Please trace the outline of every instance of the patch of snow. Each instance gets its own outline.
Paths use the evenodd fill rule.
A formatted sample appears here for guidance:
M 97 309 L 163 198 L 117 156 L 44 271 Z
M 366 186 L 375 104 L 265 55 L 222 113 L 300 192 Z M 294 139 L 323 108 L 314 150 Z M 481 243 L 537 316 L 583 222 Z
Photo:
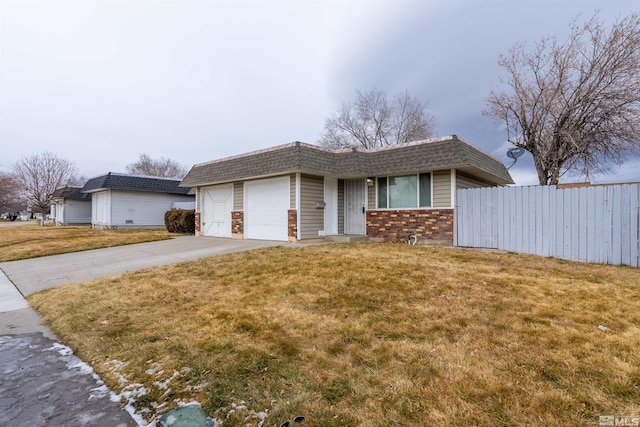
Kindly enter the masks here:
M 82 372 L 88 375 L 94 375 L 94 371 L 92 367 L 79 359 L 76 363 L 70 363 L 66 365 L 71 369 L 78 369 Z
M 249 422 L 251 420 L 259 420 L 257 427 L 264 427 L 266 420 L 268 416 L 268 410 L 256 412 L 248 408 L 245 401 L 241 401 L 237 403 L 233 402 L 232 401 L 230 409 L 223 407 L 219 408 L 215 413 L 218 417 L 225 419 L 230 418 L 233 414 L 240 413 L 246 411 L 247 413 L 244 419 L 245 422 Z M 224 423 L 217 418 L 213 418 L 214 427 L 220 426 Z
M 68 356 L 73 354 L 73 352 L 69 347 L 57 342 L 53 344 L 51 348 L 44 349 L 43 351 L 56 351 L 62 356 Z
M 168 386 L 170 382 L 178 376 L 180 375 L 179 372 L 178 372 L 174 370 L 173 373 L 170 377 L 163 381 L 155 381 L 154 384 L 159 387 L 159 388 L 164 390 L 168 390 Z M 160 371 L 162 372 L 158 372 L 158 375 L 160 375 L 165 371 Z
M 194 400 L 186 402 L 182 401 L 176 401 L 177 406 L 182 407 L 190 406 L 195 405 L 200 406 L 200 403 Z
M 92 392 L 90 395 L 88 400 L 93 400 L 100 399 L 110 394 L 110 390 L 104 385 L 95 388 L 90 391 Z

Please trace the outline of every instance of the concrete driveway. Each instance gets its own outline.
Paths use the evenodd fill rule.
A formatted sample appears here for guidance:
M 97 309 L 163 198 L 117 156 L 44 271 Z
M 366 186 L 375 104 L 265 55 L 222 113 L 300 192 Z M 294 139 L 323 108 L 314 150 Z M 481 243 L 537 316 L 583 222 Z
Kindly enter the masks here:
M 33 221 L 20 221 L 16 220 L 16 221 L 7 222 L 3 221 L 0 221 L 0 227 L 8 227 L 26 225 L 33 224 L 37 224 L 37 222 Z
M 168 240 L 115 247 L 1 263 L 0 268 L 16 286 L 24 296 L 45 289 L 107 276 L 115 275 L 150 267 L 198 259 L 209 256 L 274 246 L 304 246 L 305 244 L 274 241 L 250 240 L 238 240 L 207 237 L 182 236 Z

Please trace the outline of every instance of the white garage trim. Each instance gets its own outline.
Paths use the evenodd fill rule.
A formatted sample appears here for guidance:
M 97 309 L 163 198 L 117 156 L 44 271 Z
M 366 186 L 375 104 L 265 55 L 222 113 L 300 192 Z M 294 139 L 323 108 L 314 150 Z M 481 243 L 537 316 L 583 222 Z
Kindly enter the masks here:
M 247 239 L 275 240 L 288 241 L 288 212 L 290 201 L 290 176 L 281 177 L 245 182 L 244 191 L 244 234 Z

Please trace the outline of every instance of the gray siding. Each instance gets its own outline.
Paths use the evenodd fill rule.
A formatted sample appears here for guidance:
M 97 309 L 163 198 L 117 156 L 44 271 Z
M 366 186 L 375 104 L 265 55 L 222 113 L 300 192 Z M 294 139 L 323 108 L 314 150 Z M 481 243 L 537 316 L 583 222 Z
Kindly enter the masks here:
M 338 234 L 344 234 L 344 180 L 338 180 Z
M 296 174 L 291 174 L 290 177 L 290 209 L 296 209 Z
M 173 202 L 185 202 L 194 201 L 194 197 L 187 195 L 175 195 L 163 193 L 120 191 L 111 191 L 111 220 L 109 226 L 136 228 L 160 228 L 164 227 L 164 216 L 165 212 L 171 209 Z
M 490 183 L 471 176 L 458 171 L 456 173 L 456 189 L 482 188 L 483 187 L 493 187 L 497 184 Z
M 233 185 L 233 211 L 243 211 L 244 209 L 243 205 L 244 197 L 244 182 L 235 182 Z
M 320 176 L 301 175 L 300 202 L 299 222 L 300 224 L 299 234 L 301 239 L 318 238 L 320 230 L 324 230 L 324 209 L 316 208 L 316 202 L 324 201 L 324 178 Z
M 92 205 L 91 200 L 64 199 L 64 206 L 62 211 L 63 217 L 60 222 L 64 225 L 83 224 L 91 224 L 91 219 Z
M 451 207 L 451 170 L 439 170 L 432 172 L 432 187 L 433 191 L 432 196 L 433 207 Z

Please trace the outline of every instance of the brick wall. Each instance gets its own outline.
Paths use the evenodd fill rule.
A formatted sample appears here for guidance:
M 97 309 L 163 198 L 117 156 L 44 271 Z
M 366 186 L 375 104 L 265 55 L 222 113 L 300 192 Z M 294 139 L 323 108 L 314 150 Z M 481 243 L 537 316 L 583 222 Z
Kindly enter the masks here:
M 288 240 L 291 241 L 296 241 L 297 239 L 297 210 L 293 209 L 289 209 L 291 210 L 288 210 Z
M 444 241 L 451 241 L 453 238 L 453 209 L 439 209 L 419 210 L 373 210 L 367 211 L 366 217 L 367 223 L 367 236 L 381 238 L 387 241 L 404 241 L 410 234 L 414 234 L 420 239 Z
M 195 212 L 195 236 L 200 236 L 201 234 L 201 227 L 200 216 L 200 212 Z
M 232 236 L 240 238 L 243 236 L 244 224 L 244 211 L 231 211 L 232 221 Z

